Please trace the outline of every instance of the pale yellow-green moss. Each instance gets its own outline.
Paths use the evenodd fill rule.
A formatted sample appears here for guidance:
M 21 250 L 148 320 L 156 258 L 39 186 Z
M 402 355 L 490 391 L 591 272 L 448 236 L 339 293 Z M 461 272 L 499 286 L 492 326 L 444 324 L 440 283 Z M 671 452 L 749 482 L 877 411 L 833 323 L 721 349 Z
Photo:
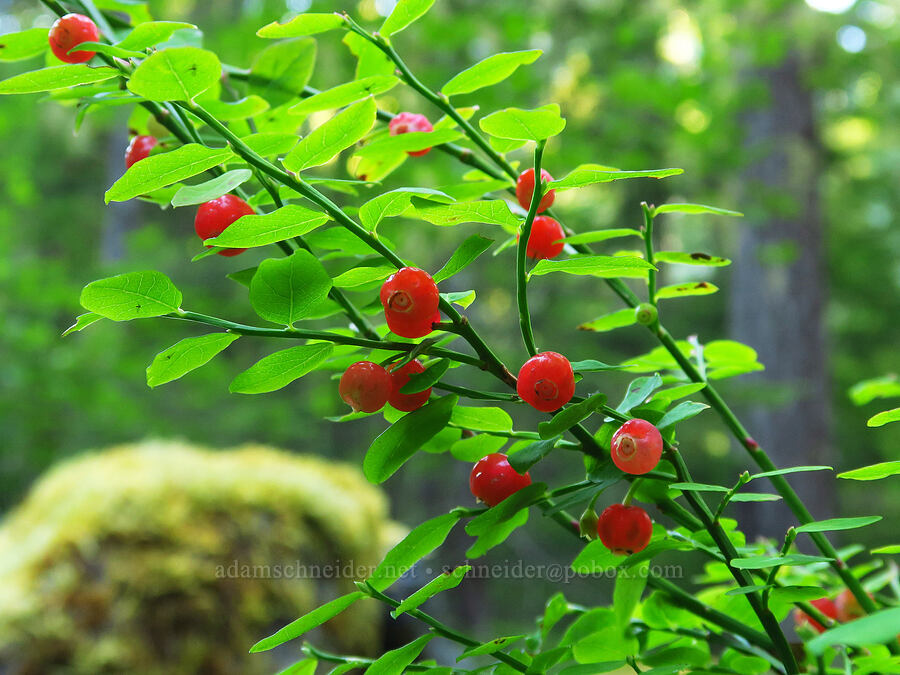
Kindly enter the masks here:
M 331 574 L 329 578 L 295 578 L 302 566 L 332 566 L 338 561 L 366 568 L 378 563 L 386 549 L 401 535 L 400 528 L 388 518 L 384 494 L 364 480 L 356 468 L 258 446 L 248 446 L 228 451 L 210 451 L 175 442 L 150 442 L 82 456 L 50 471 L 0 527 L 0 664 L 9 664 L 11 673 L 156 673 L 271 673 L 273 663 L 267 655 L 246 655 L 250 644 L 334 595 L 352 590 L 353 576 Z M 379 607 L 363 601 L 329 624 L 321 638 L 335 647 L 360 652 L 373 651 L 379 639 Z

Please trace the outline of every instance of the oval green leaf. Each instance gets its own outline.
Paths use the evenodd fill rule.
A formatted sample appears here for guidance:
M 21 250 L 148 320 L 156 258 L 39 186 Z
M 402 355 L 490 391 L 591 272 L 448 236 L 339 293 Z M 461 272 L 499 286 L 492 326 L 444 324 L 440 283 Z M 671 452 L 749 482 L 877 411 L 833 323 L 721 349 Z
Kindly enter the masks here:
M 115 69 L 107 67 L 92 68 L 85 65 L 65 65 L 50 67 L 17 75 L 0 82 L 0 94 L 20 94 L 50 91 L 85 84 L 100 82 L 111 79 L 119 74 Z
M 143 271 L 119 275 L 90 283 L 82 291 L 80 301 L 84 308 L 103 317 L 116 321 L 122 321 L 159 316 L 176 311 L 182 302 L 182 294 L 167 276 L 157 271 Z
M 284 159 L 284 167 L 291 171 L 299 172 L 305 169 L 327 163 L 344 150 L 355 144 L 365 136 L 375 123 L 377 110 L 374 99 L 369 98 L 351 106 L 317 128 L 301 140 Z
M 316 368 L 329 357 L 333 349 L 333 345 L 325 343 L 307 344 L 282 350 L 265 357 L 240 374 L 231 383 L 228 390 L 232 393 L 255 394 L 271 392 L 282 388 Z
M 334 599 L 285 626 L 272 635 L 258 642 L 250 650 L 251 654 L 269 650 L 302 635 L 308 631 L 324 623 L 344 611 L 359 599 L 366 596 L 361 592 L 356 591 Z
M 156 101 L 190 101 L 216 84 L 222 75 L 221 63 L 215 53 L 194 47 L 178 47 L 159 51 L 145 59 L 134 71 L 128 81 L 127 86 L 130 91 L 149 100 Z
M 216 333 L 202 336 L 183 339 L 157 355 L 146 371 L 147 383 L 151 388 L 176 380 L 207 363 L 234 341 L 238 339 L 241 335 L 226 333 Z
M 179 207 L 201 204 L 216 199 L 233 190 L 251 178 L 253 172 L 248 169 L 234 169 L 208 181 L 194 185 L 186 185 L 179 189 L 171 199 L 172 206 Z
M 499 138 L 538 141 L 552 137 L 562 132 L 566 125 L 565 119 L 560 116 L 560 107 L 554 103 L 532 110 L 524 110 L 516 108 L 508 108 L 491 114 L 479 120 L 479 125 L 484 132 Z
M 228 248 L 251 248 L 275 243 L 306 234 L 318 228 L 329 220 L 328 215 L 294 204 L 288 204 L 267 214 L 243 216 L 233 223 L 218 236 L 204 241 L 206 245 Z
M 289 326 L 295 322 L 312 314 L 327 297 L 332 287 L 332 280 L 318 259 L 307 250 L 299 249 L 288 257 L 279 259 L 267 259 L 261 263 L 250 284 L 250 303 L 259 316 L 269 321 Z
M 542 53 L 541 49 L 501 53 L 490 56 L 456 75 L 442 87 L 441 91 L 445 96 L 450 96 L 474 92 L 479 89 L 499 83 L 509 77 L 522 65 L 529 65 L 538 59 Z

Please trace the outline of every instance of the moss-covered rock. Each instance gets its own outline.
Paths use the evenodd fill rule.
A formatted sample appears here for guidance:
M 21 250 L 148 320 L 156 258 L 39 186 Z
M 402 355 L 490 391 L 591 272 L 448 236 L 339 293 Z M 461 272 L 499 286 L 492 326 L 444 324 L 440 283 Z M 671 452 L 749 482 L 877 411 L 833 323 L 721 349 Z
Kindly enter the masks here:
M 332 596 L 351 590 L 355 573 L 348 566 L 371 568 L 401 533 L 388 518 L 384 496 L 351 467 L 255 446 L 215 452 L 166 441 L 115 448 L 66 462 L 41 479 L 24 502 L 0 525 L 0 673 L 130 673 L 178 675 L 182 673 L 267 673 L 276 665 L 269 655 L 247 655 L 249 645 Z M 372 652 L 380 640 L 379 610 L 373 603 L 358 603 L 319 632 L 322 643 L 353 652 Z

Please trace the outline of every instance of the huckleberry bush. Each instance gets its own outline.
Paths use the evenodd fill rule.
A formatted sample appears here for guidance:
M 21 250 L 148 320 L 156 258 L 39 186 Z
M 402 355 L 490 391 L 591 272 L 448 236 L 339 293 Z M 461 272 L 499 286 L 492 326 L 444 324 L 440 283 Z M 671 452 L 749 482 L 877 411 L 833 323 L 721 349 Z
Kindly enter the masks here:
M 387 428 L 369 444 L 362 466 L 369 481 L 383 483 L 427 444 L 430 452 L 445 452 L 466 433 L 513 441 L 504 454 L 490 446 L 471 460 L 470 490 L 483 506 L 462 506 L 417 525 L 351 593 L 338 597 L 251 646 L 256 653 L 294 640 L 358 602 L 377 602 L 421 621 L 422 637 L 375 659 L 326 653 L 306 642 L 301 673 L 331 664 L 333 674 L 363 668 L 372 673 L 603 673 L 626 667 L 645 673 L 900 672 L 898 598 L 885 592 L 898 582 L 870 559 L 852 566 L 831 544 L 826 532 L 864 527 L 881 519 L 876 515 L 815 521 L 788 482 L 825 466 L 777 468 L 727 405 L 712 382 L 761 369 L 753 349 L 734 341 L 677 341 L 664 327 L 662 302 L 715 291 L 705 282 L 657 286 L 659 265 L 724 265 L 724 258 L 654 250 L 654 225 L 668 212 L 736 218 L 736 212 L 697 203 L 642 204 L 640 229 L 587 230 L 552 208 L 558 193 L 609 181 L 677 176 L 682 169 L 620 170 L 600 164 L 581 164 L 556 180 L 542 166 L 547 140 L 564 133 L 566 123 L 557 104 L 488 112 L 454 107 L 454 97 L 495 85 L 540 57 L 539 49 L 495 54 L 457 74 L 436 91 L 418 79 L 395 49 L 392 38 L 426 13 L 435 0 L 400 0 L 380 28 L 365 27 L 345 13 L 311 13 L 261 27 L 257 35 L 272 40 L 248 71 L 223 64 L 215 53 L 177 39 L 192 24 L 136 20 L 134 14 L 101 10 L 92 2 L 43 3 L 61 18 L 48 35 L 36 29 L 4 36 L 0 57 L 14 61 L 51 51 L 65 62 L 17 75 L 0 83 L 0 94 L 47 92 L 79 100 L 74 120 L 107 106 L 135 105 L 140 133 L 127 148 L 125 172 L 105 193 L 107 203 L 136 199 L 196 210 L 195 226 L 204 247 L 194 260 L 217 254 L 236 258 L 232 279 L 246 286 L 259 326 L 187 310 L 179 287 L 159 270 L 131 271 L 86 285 L 80 299 L 86 311 L 65 334 L 102 322 L 167 317 L 206 326 L 208 334 L 184 339 L 156 356 L 146 371 L 149 386 L 162 386 L 205 364 L 236 340 L 270 340 L 273 352 L 233 378 L 231 392 L 262 395 L 299 379 L 343 372 L 334 393 L 353 408 L 342 423 L 382 411 Z M 406 599 L 391 593 L 402 572 L 439 547 L 456 526 L 475 538 L 467 557 L 477 559 L 524 524 L 533 508 L 572 534 L 572 570 L 583 574 L 617 571 L 612 607 L 571 604 L 558 592 L 531 632 L 512 638 L 467 635 L 419 609 L 429 598 L 466 582 L 466 564 L 440 574 Z M 529 286 L 552 274 L 562 287 L 568 275 L 588 276 L 627 307 L 581 326 L 594 332 L 639 324 L 660 342 L 657 348 L 617 366 L 537 348 L 528 301 Z M 515 286 L 523 353 L 505 363 L 463 313 L 476 294 L 439 289 L 490 249 Z M 728 487 L 694 482 L 678 444 L 678 427 L 708 408 L 735 437 L 753 466 Z M 462 235 L 441 270 L 416 268 L 415 252 L 391 246 L 376 231 L 382 220 L 402 217 L 420 226 L 493 225 L 498 238 Z M 779 541 L 748 542 L 726 511 L 732 503 L 783 500 L 798 520 Z M 343 40 L 352 45 L 360 76 L 323 92 L 307 87 L 317 40 Z M 392 172 L 404 162 L 429 162 L 438 154 L 456 157 L 467 182 L 465 190 L 427 186 L 388 187 Z M 656 573 L 650 562 L 661 552 L 698 554 L 709 560 L 699 596 Z M 585 471 L 579 483 L 552 487 L 541 481 L 540 461 L 557 450 L 581 452 Z M 418 94 L 422 110 L 394 115 L 379 109 L 377 96 L 402 86 Z M 610 404 L 602 391 L 604 371 L 618 368 L 639 374 L 619 404 Z M 459 662 L 443 666 L 421 656 L 432 638 L 459 643 Z M 506 409 L 526 404 L 548 415 L 535 430 L 515 429 Z M 640 238 L 642 251 L 613 256 L 596 253 L 591 246 L 616 237 Z M 900 472 L 895 462 L 842 473 L 843 478 L 873 480 Z M 329 180 L 310 172 L 344 155 L 350 176 Z M 316 244 L 323 231 L 356 243 L 337 257 Z M 496 378 L 495 392 L 470 389 L 465 375 L 477 368 Z M 240 268 L 240 253 L 261 246 L 273 254 L 251 270 Z M 604 491 L 622 481 L 630 484 L 624 503 L 604 503 Z M 313 129 L 304 121 L 323 110 L 336 112 Z M 803 645 L 788 643 L 792 611 Z M 310 330 L 303 321 L 332 320 L 332 329 Z M 817 554 L 796 552 L 801 536 Z M 254 119 L 264 114 L 268 124 L 259 131 Z M 890 545 L 871 553 L 898 552 Z

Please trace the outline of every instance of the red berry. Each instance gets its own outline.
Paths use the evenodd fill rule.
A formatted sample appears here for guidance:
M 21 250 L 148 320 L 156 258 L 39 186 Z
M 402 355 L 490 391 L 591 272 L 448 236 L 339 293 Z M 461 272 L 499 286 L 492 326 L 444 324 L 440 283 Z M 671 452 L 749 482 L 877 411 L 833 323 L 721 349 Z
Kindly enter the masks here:
M 381 365 L 368 361 L 361 361 L 353 364 L 346 369 L 340 380 L 339 387 L 339 393 L 343 401 L 352 407 L 355 412 L 373 413 L 381 409 L 388 400 L 392 387 L 392 377 Z
M 849 589 L 844 589 L 837 597 L 834 602 L 837 609 L 837 618 L 842 622 L 849 622 L 864 616 L 865 612 L 858 600 Z
M 407 112 L 401 112 L 392 119 L 389 124 L 389 130 L 391 136 L 412 132 L 429 132 L 433 131 L 433 126 L 424 115 Z M 430 147 L 416 151 L 409 151 L 408 154 L 415 157 L 424 155 L 431 151 Z
M 68 14 L 56 20 L 50 29 L 48 37 L 50 47 L 54 55 L 60 60 L 66 63 L 73 64 L 86 63 L 97 53 L 93 51 L 81 50 L 69 53 L 70 49 L 84 42 L 97 42 L 101 36 L 96 25 L 89 17 L 79 14 Z
M 423 372 L 425 369 L 419 361 L 413 360 L 399 368 L 391 368 L 391 389 L 388 401 L 395 409 L 406 412 L 411 412 L 423 406 L 428 400 L 432 391 L 430 387 L 424 391 L 413 394 L 406 394 L 400 393 L 400 389 L 408 383 L 411 375 Z
M 514 493 L 531 484 L 531 478 L 528 472 L 520 474 L 512 468 L 506 455 L 499 453 L 492 453 L 479 460 L 474 466 L 470 475 L 470 490 L 475 497 L 490 506 L 495 506 Z
M 654 425 L 642 419 L 633 419 L 624 423 L 613 435 L 611 441 L 611 457 L 616 466 L 625 473 L 637 475 L 644 474 L 656 467 L 660 460 L 663 449 L 663 441 L 660 433 Z
M 542 412 L 552 412 L 560 408 L 572 398 L 575 389 L 574 372 L 568 359 L 560 354 L 547 351 L 534 356 L 523 365 L 518 374 L 517 391 L 520 398 L 533 407 Z
M 525 209 L 529 209 L 535 186 L 534 171 L 533 167 L 521 173 L 518 178 L 516 188 L 516 195 L 520 205 Z M 555 198 L 555 190 L 548 190 L 542 197 L 536 212 L 541 213 L 547 209 L 552 205 Z M 550 173 L 543 169 L 541 171 L 541 178 L 543 182 L 549 182 L 554 180 Z
M 154 147 L 158 144 L 158 140 L 154 136 L 146 135 L 140 135 L 132 138 L 125 152 L 125 164 L 127 169 L 137 162 L 147 158 Z
M 835 603 L 829 598 L 819 598 L 821 599 L 812 600 L 810 604 L 820 611 L 826 616 L 833 619 L 837 619 L 839 610 Z M 799 626 L 808 624 L 819 633 L 825 632 L 826 628 L 820 623 L 801 610 L 795 609 L 793 614 L 795 623 Z
M 438 288 L 431 276 L 421 269 L 407 267 L 399 270 L 384 281 L 380 293 L 380 297 L 390 329 L 395 333 L 404 337 L 413 338 L 421 337 L 431 332 L 431 323 L 439 320 L 438 307 L 440 299 Z
M 210 239 L 219 235 L 229 226 L 241 217 L 254 214 L 254 210 L 243 199 L 231 194 L 226 194 L 221 197 L 204 203 L 199 207 L 195 219 L 195 231 L 202 240 Z M 225 256 L 234 256 L 248 249 L 242 248 L 230 248 L 217 251 L 218 254 Z
M 621 504 L 614 504 L 606 508 L 600 515 L 597 524 L 597 532 L 604 545 L 616 555 L 629 555 L 641 551 L 649 544 L 652 534 L 652 521 L 645 510 L 637 506 L 628 506 Z
M 546 216 L 539 216 L 534 219 L 526 248 L 526 255 L 530 258 L 538 260 L 543 259 L 552 259 L 562 252 L 565 245 L 557 240 L 564 238 L 565 234 L 560 224 L 555 220 Z

